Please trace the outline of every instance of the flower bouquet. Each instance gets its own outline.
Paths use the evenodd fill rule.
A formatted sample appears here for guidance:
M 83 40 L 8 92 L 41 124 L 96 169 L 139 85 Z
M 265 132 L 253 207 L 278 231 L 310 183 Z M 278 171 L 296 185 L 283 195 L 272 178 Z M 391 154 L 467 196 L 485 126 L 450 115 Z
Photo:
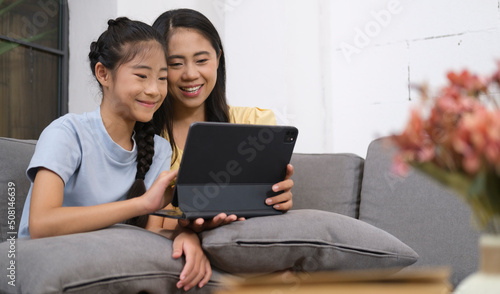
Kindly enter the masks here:
M 409 122 L 401 133 L 390 137 L 399 150 L 396 155 L 393 166 L 396 173 L 403 174 L 408 171 L 408 166 L 412 166 L 456 191 L 470 206 L 477 224 L 481 230 L 500 235 L 500 109 L 496 101 L 500 90 L 500 61 L 496 72 L 489 76 L 481 77 L 465 70 L 460 73 L 451 72 L 447 74 L 448 84 L 435 95 L 430 96 L 428 86 L 418 86 L 422 98 L 420 104 L 411 110 Z

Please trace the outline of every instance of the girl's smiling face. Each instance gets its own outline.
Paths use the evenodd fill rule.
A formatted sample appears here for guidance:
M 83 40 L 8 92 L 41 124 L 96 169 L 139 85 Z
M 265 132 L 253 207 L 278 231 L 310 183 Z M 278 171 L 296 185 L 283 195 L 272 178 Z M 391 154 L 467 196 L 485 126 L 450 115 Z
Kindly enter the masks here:
M 215 50 L 209 40 L 195 30 L 184 28 L 177 28 L 173 32 L 168 40 L 168 87 L 169 93 L 173 98 L 173 103 L 177 110 L 188 109 L 203 108 L 205 101 L 214 88 L 217 78 L 217 71 L 219 59 Z
M 151 120 L 155 111 L 158 109 L 165 98 L 168 90 L 167 71 L 167 66 L 164 51 L 160 44 L 153 41 L 144 44 L 143 52 L 139 52 L 133 59 L 120 65 L 117 69 L 110 73 L 107 81 L 103 84 L 104 94 L 103 105 L 106 105 L 106 113 L 121 117 L 122 119 L 131 123 L 135 123 L 136 121 L 147 122 Z

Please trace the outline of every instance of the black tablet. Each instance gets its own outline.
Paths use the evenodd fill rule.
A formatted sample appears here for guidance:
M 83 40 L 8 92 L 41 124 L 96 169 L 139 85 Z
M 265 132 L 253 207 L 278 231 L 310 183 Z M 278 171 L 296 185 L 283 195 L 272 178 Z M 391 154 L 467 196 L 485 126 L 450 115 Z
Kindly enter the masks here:
M 240 217 L 251 217 L 278 214 L 283 213 L 265 204 L 265 198 L 279 194 L 272 191 L 272 186 L 285 178 L 287 165 L 290 161 L 298 134 L 297 128 L 290 126 L 279 126 L 202 122 L 195 122 L 190 127 L 180 165 L 174 192 L 173 204 L 180 210 L 160 210 L 152 214 L 167 217 L 192 219 L 199 218 L 211 219 L 219 213 L 234 214 Z

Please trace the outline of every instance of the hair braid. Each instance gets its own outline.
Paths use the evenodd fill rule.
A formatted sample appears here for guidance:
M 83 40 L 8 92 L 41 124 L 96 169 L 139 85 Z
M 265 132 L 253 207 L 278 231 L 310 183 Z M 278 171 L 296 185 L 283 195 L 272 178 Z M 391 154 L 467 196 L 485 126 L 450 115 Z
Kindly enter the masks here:
M 154 151 L 154 140 L 155 130 L 152 122 L 144 123 L 136 122 L 135 129 L 136 134 L 135 137 L 137 148 L 137 171 L 135 180 L 128 193 L 127 199 L 129 199 L 140 196 L 146 192 L 146 188 L 144 182 L 145 176 L 149 169 L 153 161 Z M 125 223 L 144 228 L 146 226 L 148 219 L 148 215 L 143 215 L 128 219 Z
M 154 154 L 154 128 L 152 122 L 145 123 L 137 122 L 135 127 L 136 131 L 137 157 L 137 172 L 136 179 L 144 179 L 146 174 L 150 167 L 152 163 Z

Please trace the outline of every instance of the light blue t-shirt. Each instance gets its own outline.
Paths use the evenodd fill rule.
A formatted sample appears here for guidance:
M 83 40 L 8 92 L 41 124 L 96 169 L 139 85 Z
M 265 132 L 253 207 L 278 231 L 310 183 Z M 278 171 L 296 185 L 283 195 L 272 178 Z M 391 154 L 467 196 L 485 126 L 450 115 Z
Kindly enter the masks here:
M 90 206 L 124 200 L 128 191 L 135 179 L 137 165 L 136 158 L 137 151 L 135 141 L 132 151 L 125 150 L 111 139 L 104 126 L 99 107 L 95 111 L 78 115 L 74 114 L 67 114 L 55 120 L 42 132 L 36 146 L 35 152 L 27 170 L 27 175 L 32 184 L 24 206 L 19 229 L 19 237 L 29 237 L 29 214 L 31 195 L 34 181 L 38 167 L 44 167 L 58 174 L 65 183 L 64 191 L 63 206 Z M 146 175 L 145 180 L 146 188 L 149 188 L 161 172 L 169 170 L 172 152 L 169 142 L 160 136 L 154 136 L 155 152 L 152 165 Z

